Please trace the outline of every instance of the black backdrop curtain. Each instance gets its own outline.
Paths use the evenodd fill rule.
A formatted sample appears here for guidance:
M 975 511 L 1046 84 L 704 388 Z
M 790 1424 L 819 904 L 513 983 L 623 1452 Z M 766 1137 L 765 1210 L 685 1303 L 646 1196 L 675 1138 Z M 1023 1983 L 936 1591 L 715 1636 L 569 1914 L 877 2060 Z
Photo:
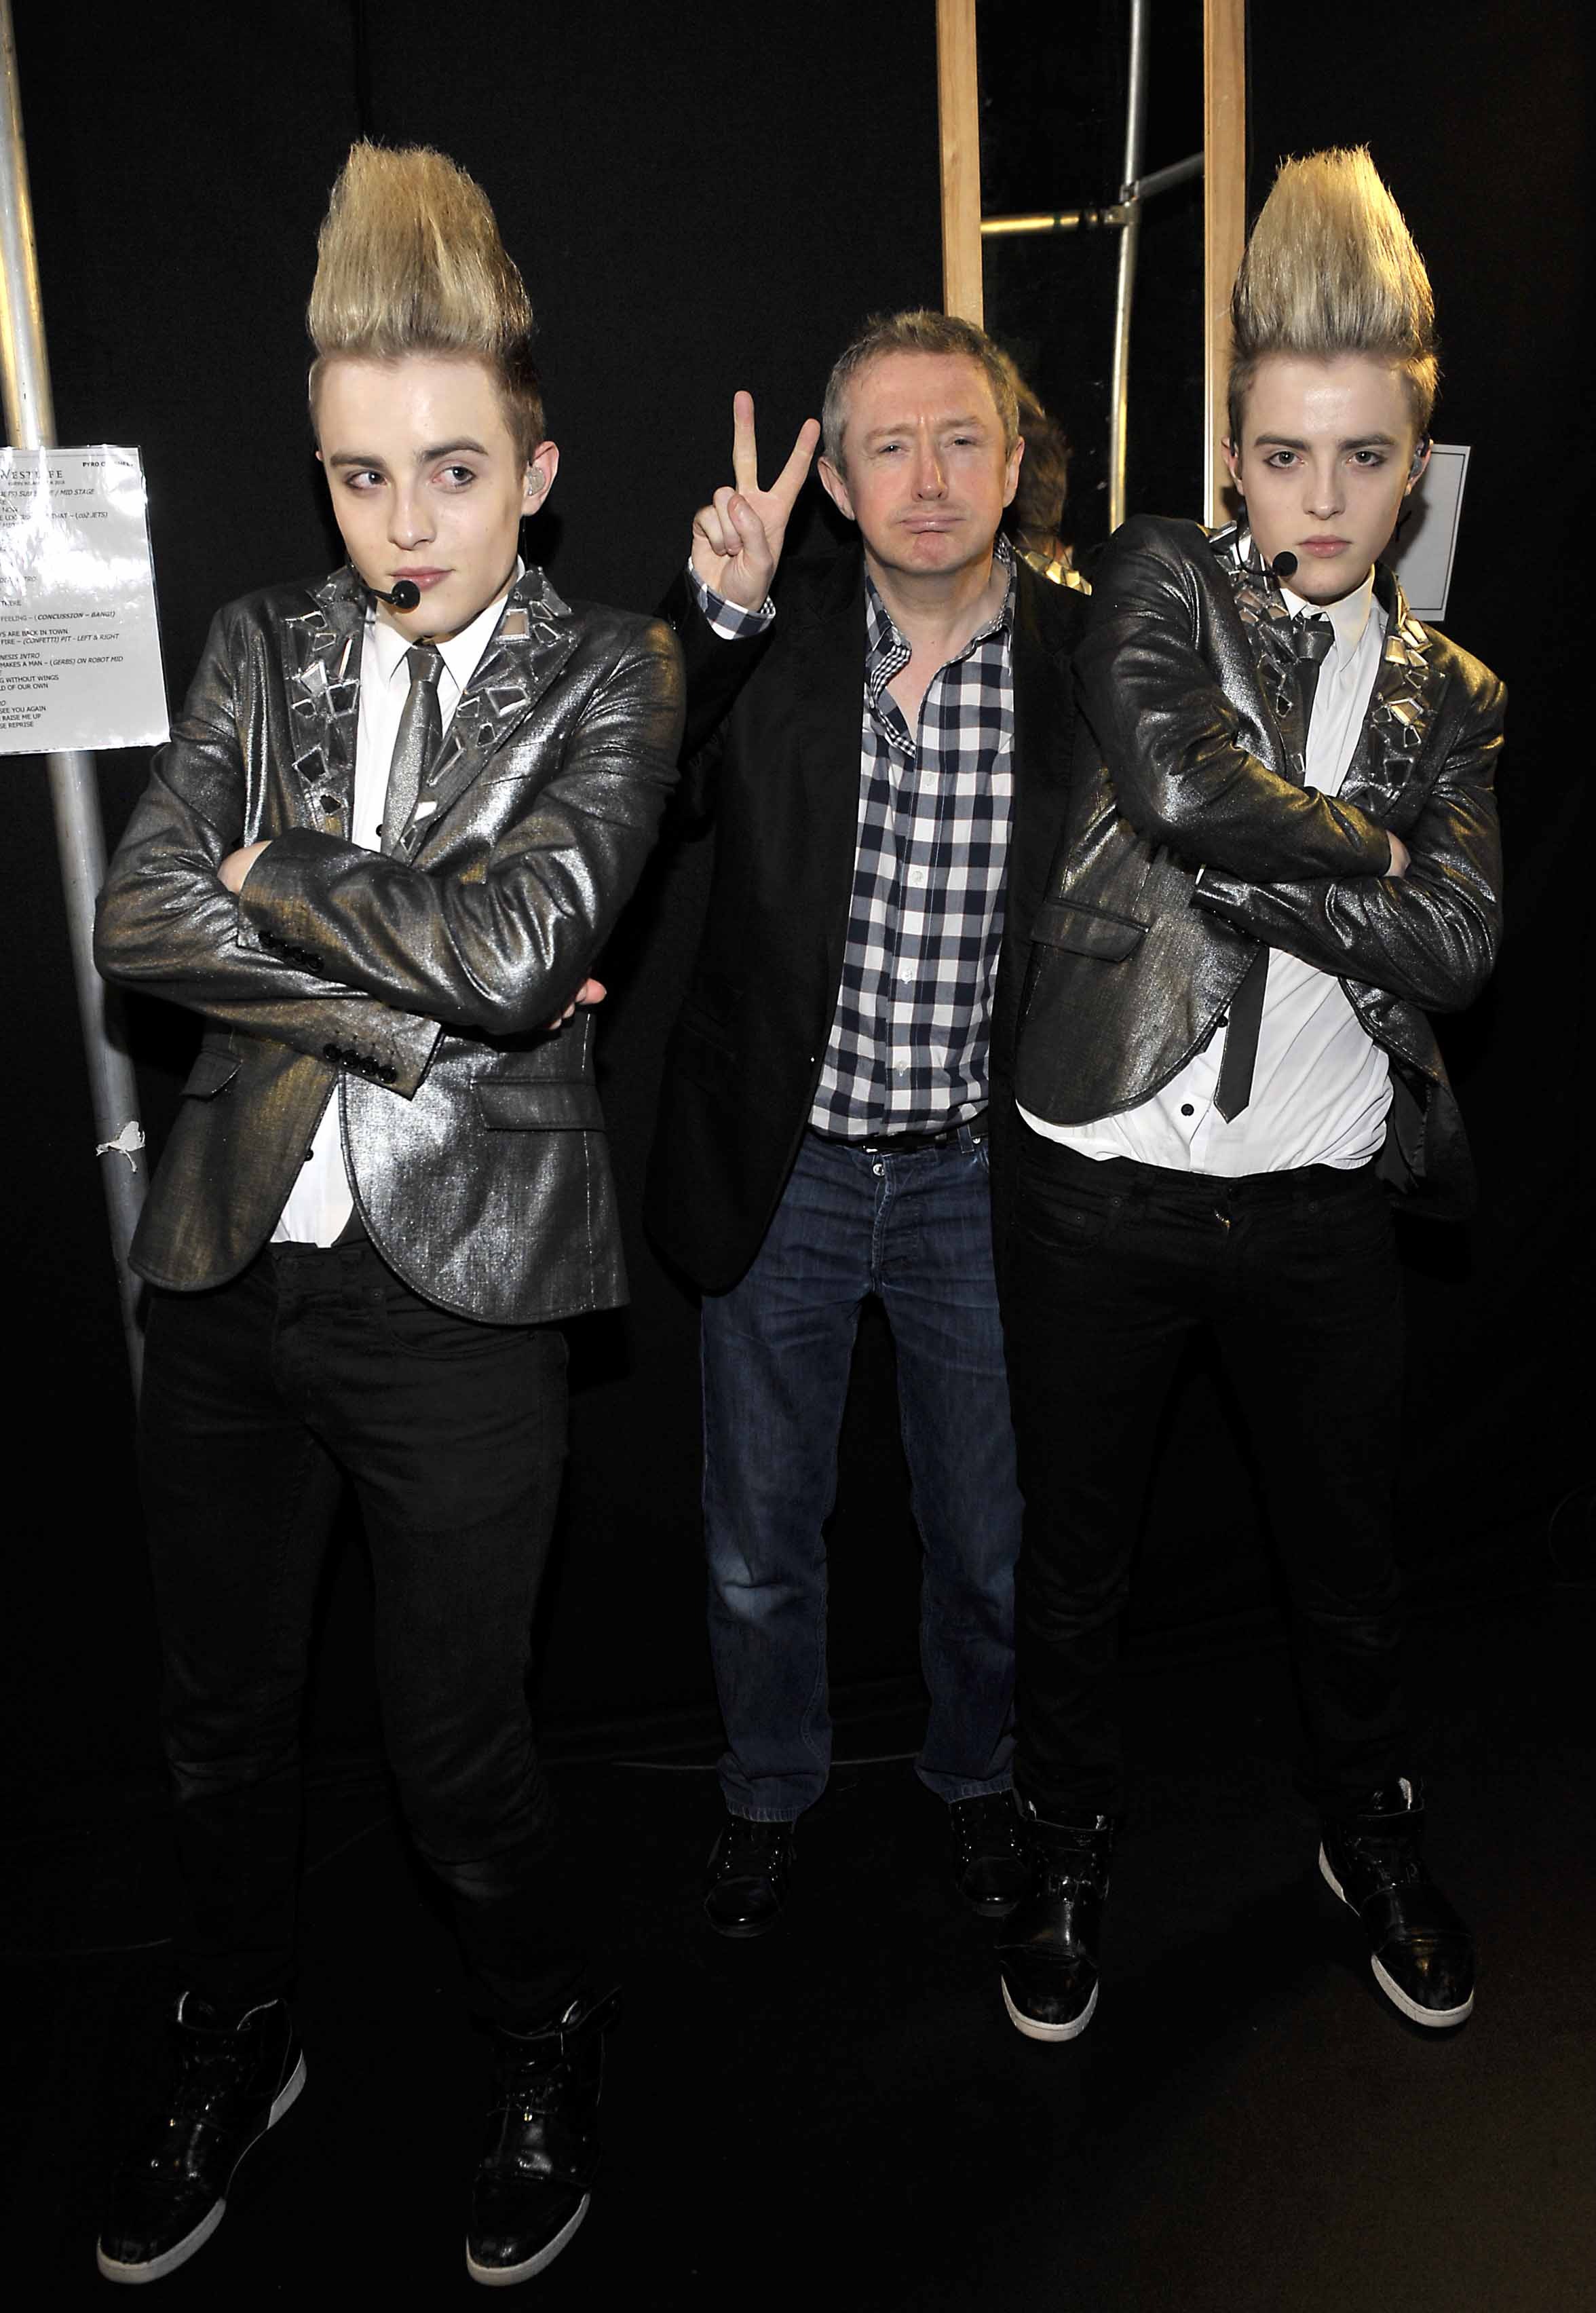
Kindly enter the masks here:
M 934 39 L 931 0 L 725 6 L 424 4 L 69 9 L 16 0 L 22 84 L 61 441 L 138 444 L 149 480 L 168 690 L 181 697 L 214 608 L 250 586 L 327 567 L 337 556 L 303 417 L 303 306 L 326 192 L 353 136 L 439 145 L 485 182 L 537 304 L 560 482 L 528 542 L 564 593 L 649 607 L 683 554 L 690 510 L 726 472 L 732 390 L 752 386 L 768 453 L 783 454 L 838 347 L 869 310 L 941 301 Z M 1590 453 L 1573 428 L 1589 175 L 1577 65 L 1587 35 L 1573 6 L 1383 9 L 1350 0 L 1334 20 L 1254 9 L 1252 205 L 1282 152 L 1368 137 L 1431 262 L 1449 352 L 1441 436 L 1475 445 L 1450 627 L 1512 685 L 1511 940 L 1492 996 L 1446 1038 L 1482 1160 L 1486 1201 L 1471 1229 L 1410 1244 L 1414 1344 L 1405 1526 L 1424 1594 L 1444 1598 L 1539 1563 L 1548 1508 L 1585 1473 L 1581 1098 L 1591 1048 L 1579 814 L 1586 778 L 1570 706 L 1583 673 L 1565 635 Z M 7 1761 L 20 1806 L 66 1804 L 75 1785 L 153 1765 L 153 1649 L 132 1463 L 130 1418 L 42 773 L 15 758 L 3 765 L 11 869 L 1 918 L 13 1060 L 5 1204 L 16 1280 L 6 1371 L 12 1453 Z M 633 1308 L 579 1328 L 564 1543 L 542 1636 L 548 1713 L 570 1728 L 712 1722 L 698 1543 L 696 1315 L 642 1240 L 636 1212 L 662 1043 L 689 963 L 707 862 L 702 841 L 664 849 L 611 959 L 601 1042 L 605 1096 L 628 1221 Z M 832 1546 L 833 1672 L 844 1697 L 915 1675 L 916 1560 L 883 1332 L 867 1323 L 847 1420 Z M 1210 1506 L 1237 1495 L 1229 1414 L 1199 1360 L 1156 1437 L 1139 1626 L 1201 1635 L 1266 1602 L 1270 1582 L 1258 1531 Z M 374 1729 L 357 1547 L 336 1561 L 318 1691 L 317 1739 L 363 1745 Z M 197 1026 L 148 1003 L 129 1016 L 154 1154 Z M 108 833 L 114 842 L 145 776 L 142 752 L 101 758 Z M 800 542 L 828 545 L 828 519 L 810 505 Z M 1358 1409 L 1324 1409 L 1359 1451 Z M 1067 12 L 1037 10 L 1038 27 L 1067 38 Z

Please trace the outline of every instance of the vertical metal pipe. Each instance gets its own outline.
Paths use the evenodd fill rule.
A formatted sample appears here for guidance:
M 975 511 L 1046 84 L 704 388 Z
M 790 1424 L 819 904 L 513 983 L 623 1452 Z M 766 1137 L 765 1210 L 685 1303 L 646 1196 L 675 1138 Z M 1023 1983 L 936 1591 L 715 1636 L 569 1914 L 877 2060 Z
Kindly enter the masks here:
M 1124 171 L 1119 197 L 1127 213 L 1120 232 L 1115 313 L 1115 336 L 1110 391 L 1109 479 L 1109 515 L 1110 532 L 1125 520 L 1130 335 L 1134 286 L 1139 244 L 1141 200 L 1136 189 L 1141 171 L 1146 108 L 1150 0 L 1130 0 L 1130 30 Z
M 145 1194 L 145 1164 L 110 1147 L 138 1117 L 137 1092 L 131 1061 L 116 1035 L 110 999 L 92 964 L 93 901 L 105 875 L 105 849 L 93 757 L 81 751 L 47 756 L 72 958 L 89 1076 L 95 1138 L 105 1150 L 101 1159 L 130 1371 L 136 1395 L 142 1374 L 142 1336 L 137 1319 L 138 1286 L 127 1256 Z M 0 91 L 0 357 L 7 426 L 13 445 L 27 449 L 53 446 L 55 427 L 22 116 L 14 31 L 10 0 L 0 0 L 0 46 L 3 49 L 4 89 Z

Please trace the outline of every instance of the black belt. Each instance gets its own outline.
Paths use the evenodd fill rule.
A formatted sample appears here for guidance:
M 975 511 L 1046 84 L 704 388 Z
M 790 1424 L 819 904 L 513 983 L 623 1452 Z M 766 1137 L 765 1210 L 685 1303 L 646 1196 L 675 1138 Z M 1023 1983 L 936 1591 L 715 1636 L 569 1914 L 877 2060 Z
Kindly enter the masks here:
M 899 1132 L 878 1134 L 861 1139 L 846 1136 L 826 1133 L 812 1126 L 809 1128 L 813 1136 L 829 1145 L 846 1148 L 862 1153 L 903 1155 L 956 1144 L 960 1131 L 967 1130 L 977 1142 L 987 1138 L 987 1112 L 984 1110 L 966 1120 L 937 1129 L 910 1130 Z

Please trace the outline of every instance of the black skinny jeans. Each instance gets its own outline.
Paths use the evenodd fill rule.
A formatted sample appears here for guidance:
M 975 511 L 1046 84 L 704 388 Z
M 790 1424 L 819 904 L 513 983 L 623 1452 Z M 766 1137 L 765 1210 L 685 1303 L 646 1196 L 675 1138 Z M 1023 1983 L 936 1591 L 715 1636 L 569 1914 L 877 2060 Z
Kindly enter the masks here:
M 141 1468 L 164 1665 L 163 1739 L 176 1791 L 179 1851 L 189 1913 L 178 1942 L 186 1981 L 223 2007 L 276 1995 L 292 1977 L 301 1827 L 300 1730 L 314 1600 L 334 1509 L 346 1479 L 362 1510 L 374 1579 L 376 1664 L 387 1750 L 414 1844 L 446 1889 L 479 2005 L 502 2022 L 540 2020 L 569 1998 L 582 1973 L 548 1880 L 549 1810 L 526 1693 L 531 1620 L 557 1500 L 566 1441 L 566 1342 L 557 1329 L 479 1325 L 439 1311 L 403 1285 L 364 1240 L 329 1248 L 268 1248 L 237 1281 L 200 1295 L 153 1297 L 139 1429 Z
M 1391 1505 L 1399 1441 L 1403 1332 L 1401 1292 L 1387 1197 L 1372 1172 L 1311 1167 L 1227 1182 L 1112 1159 L 1095 1162 L 1023 1128 L 1013 1227 L 1001 1282 L 1025 1526 L 1017 1578 L 1017 1788 L 1043 1816 L 1068 1820 L 1122 1806 L 1117 1651 L 1154 1432 L 1182 1346 L 1196 1327 L 1207 1326 L 1244 1411 L 1288 1593 L 1293 1656 L 1308 1737 L 1307 1791 L 1331 1812 L 1392 1780 L 1408 1766 L 1397 1660 L 1401 1623 Z

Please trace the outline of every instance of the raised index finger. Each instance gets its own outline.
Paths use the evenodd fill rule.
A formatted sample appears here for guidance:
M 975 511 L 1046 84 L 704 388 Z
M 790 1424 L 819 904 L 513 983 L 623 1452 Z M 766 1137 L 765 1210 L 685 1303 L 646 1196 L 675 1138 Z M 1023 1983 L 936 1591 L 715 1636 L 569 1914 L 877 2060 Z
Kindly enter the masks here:
M 740 390 L 733 396 L 733 443 L 732 458 L 734 487 L 741 493 L 758 490 L 758 462 L 753 397 L 746 390 Z

